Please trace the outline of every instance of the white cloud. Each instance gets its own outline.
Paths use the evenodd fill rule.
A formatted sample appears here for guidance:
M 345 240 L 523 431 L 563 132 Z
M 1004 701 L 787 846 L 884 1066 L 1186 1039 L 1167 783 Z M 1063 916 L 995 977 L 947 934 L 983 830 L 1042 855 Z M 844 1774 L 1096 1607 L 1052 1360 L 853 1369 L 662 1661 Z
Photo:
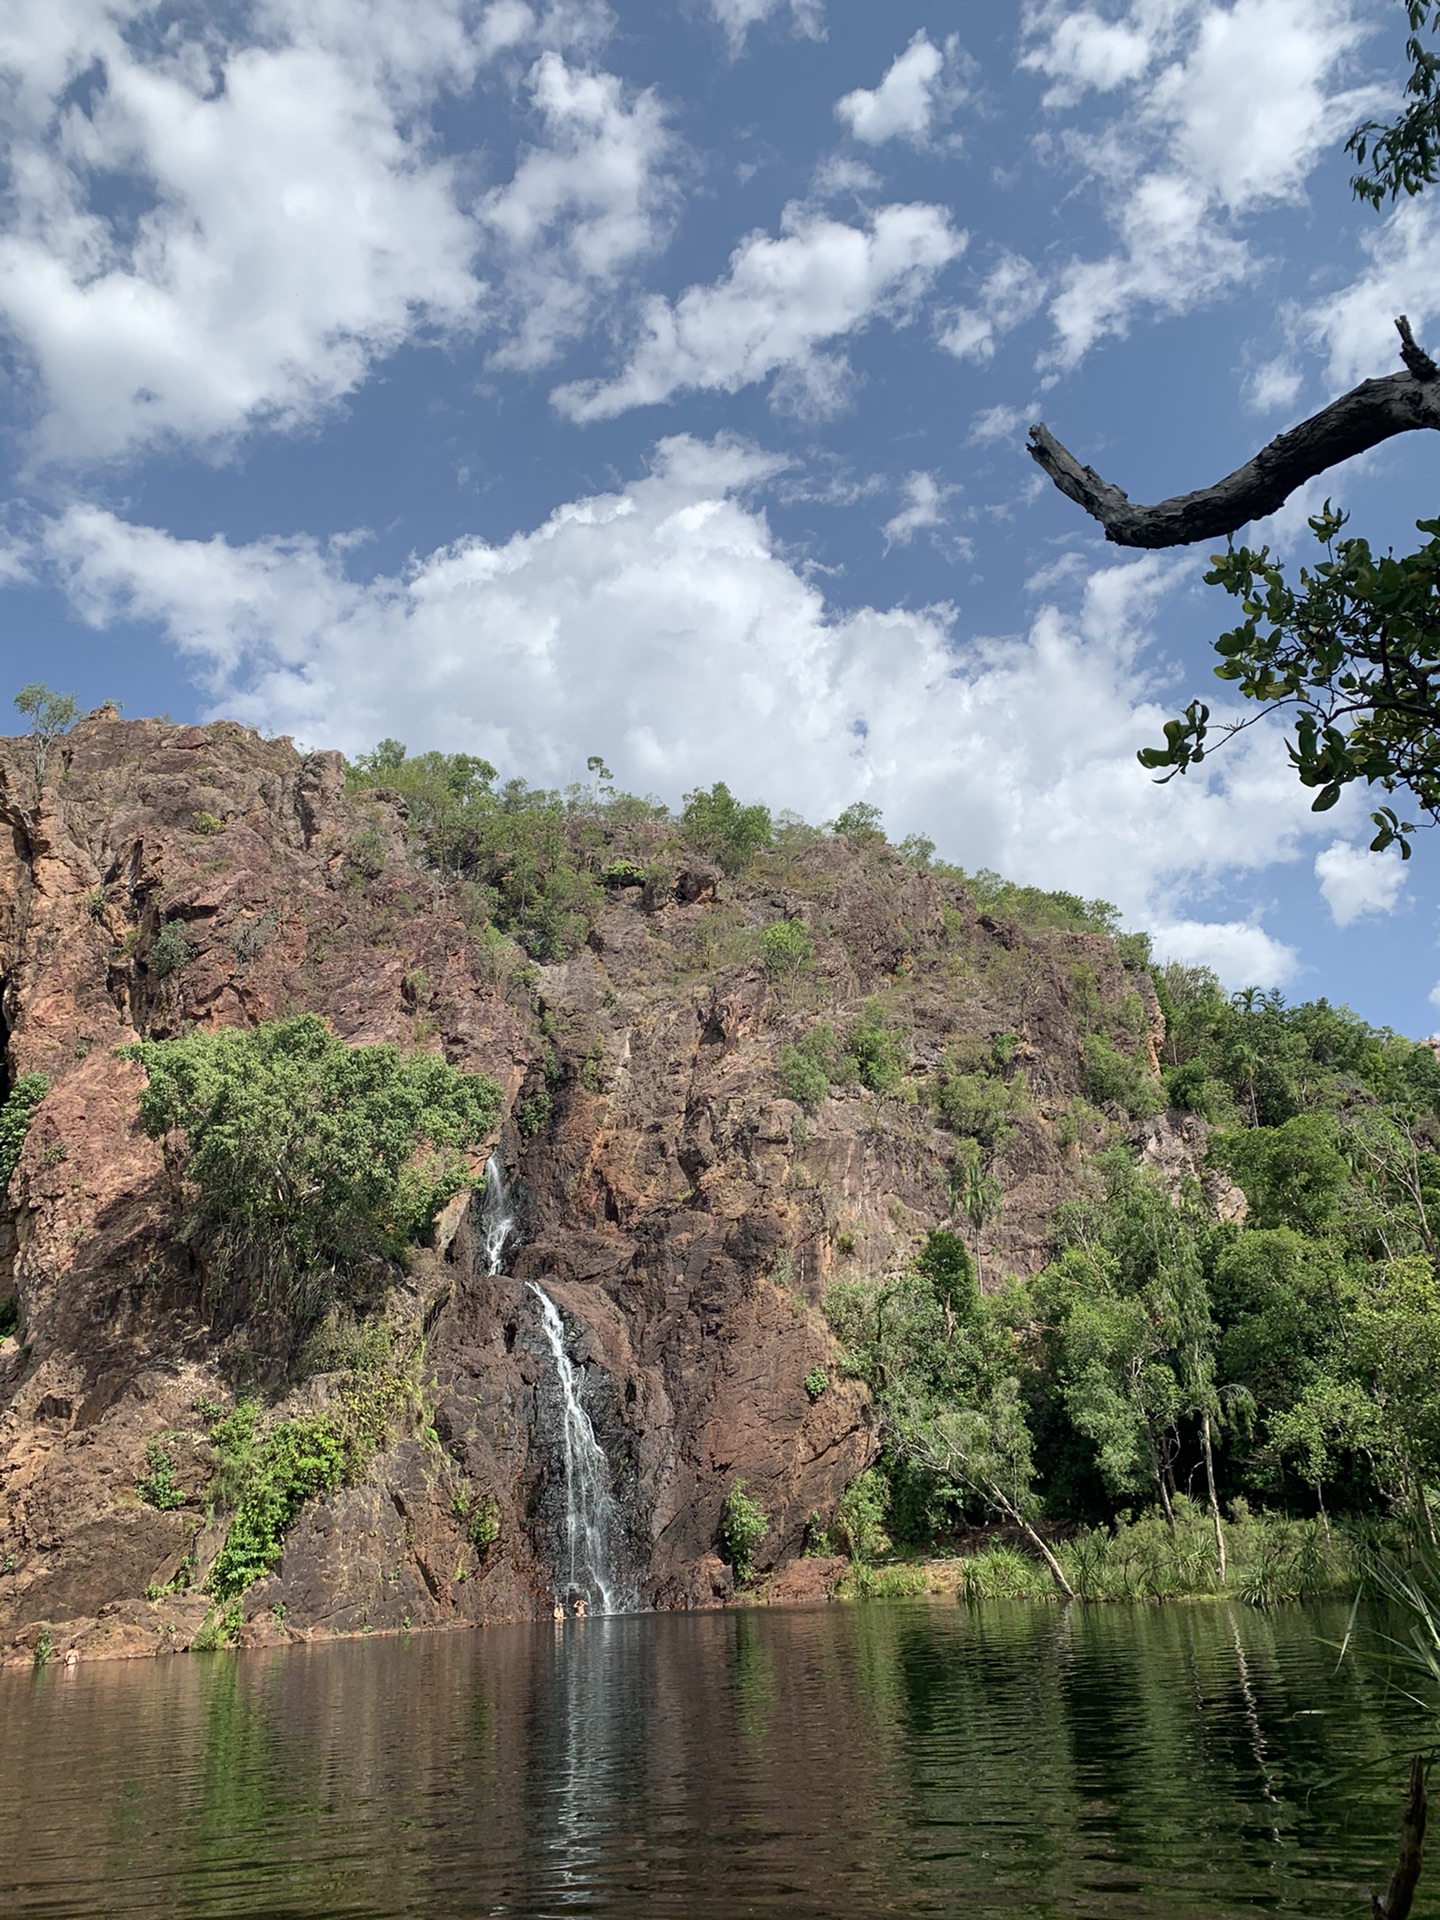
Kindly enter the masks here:
M 1154 950 L 1158 960 L 1209 967 L 1233 990 L 1248 986 L 1271 988 L 1285 984 L 1301 970 L 1298 949 L 1269 935 L 1257 924 L 1236 921 L 1213 923 L 1183 920 L 1160 924 L 1153 931 Z
M 1064 0 L 1048 0 L 1047 4 L 1030 6 L 1025 25 L 1033 41 L 1020 66 L 1042 72 L 1053 82 L 1043 101 L 1050 109 L 1071 105 L 1091 89 L 1106 92 L 1139 79 L 1155 57 L 1155 10 L 1147 8 L 1144 20 L 1139 8 L 1131 8 L 1128 21 L 1106 21 L 1089 8 L 1073 11 Z
M 0 249 L 0 322 L 16 340 L 45 455 L 87 459 L 122 456 L 158 440 L 222 445 L 253 425 L 303 422 L 343 397 L 403 341 L 460 336 L 529 297 L 513 353 L 539 359 L 626 261 L 653 244 L 665 195 L 653 178 L 668 141 L 652 95 L 626 99 L 615 80 L 566 67 L 560 49 L 588 51 L 605 31 L 606 9 L 582 0 L 539 11 L 517 0 L 415 0 L 406 7 L 335 0 L 262 0 L 248 16 L 182 6 L 158 28 L 151 0 L 101 6 L 92 0 L 27 0 L 0 25 L 0 85 L 8 195 Z M 483 225 L 472 216 L 464 168 L 438 150 L 431 115 L 444 94 L 467 94 L 488 62 L 544 49 L 531 89 L 551 149 L 526 152 L 512 184 L 488 200 Z M 493 299 L 481 250 L 497 241 L 507 286 Z M 531 252 L 521 273 L 505 244 L 528 223 Z
M 631 97 L 615 75 L 571 68 L 557 52 L 546 52 L 534 66 L 528 81 L 547 139 L 524 154 L 510 183 L 489 193 L 481 203 L 480 218 L 505 249 L 504 301 L 516 318 L 513 336 L 492 358 L 497 365 L 532 369 L 551 359 L 561 344 L 583 330 L 597 298 L 615 287 L 623 270 L 661 243 L 673 192 L 663 169 L 674 144 L 653 90 Z
M 1263 412 L 1292 407 L 1298 396 L 1302 385 L 1302 378 L 1298 370 L 1283 355 L 1264 363 L 1256 368 L 1246 386 L 1245 397 L 1248 405 L 1257 411 Z
M 1408 873 L 1397 854 L 1376 855 L 1365 848 L 1337 840 L 1315 857 L 1314 870 L 1335 925 L 1344 929 L 1363 917 L 1388 915 L 1398 906 Z
M 1072 367 L 1098 340 L 1126 331 L 1138 307 L 1178 313 L 1246 281 L 1258 265 L 1237 223 L 1258 208 L 1299 199 L 1315 163 L 1363 112 L 1380 103 L 1376 91 L 1338 85 L 1347 59 L 1370 28 L 1350 0 L 1131 0 L 1119 19 L 1105 21 L 1090 7 L 1078 12 L 1056 0 L 1029 10 L 1022 64 L 1048 77 L 1047 106 L 1070 107 L 1089 89 L 1126 92 L 1126 104 L 1098 137 L 1072 133 L 1060 143 L 1066 168 L 1082 170 L 1098 188 L 1117 242 L 1100 260 L 1074 260 L 1062 273 L 1053 306 L 1059 364 Z
M 835 102 L 835 115 L 858 141 L 875 147 L 897 137 L 919 146 L 928 143 L 936 122 L 952 112 L 963 96 L 957 85 L 942 82 L 947 62 L 953 66 L 958 56 L 958 45 L 953 37 L 941 48 L 935 46 L 922 28 L 890 65 L 876 89 L 856 89 Z
M 1400 204 L 1378 229 L 1363 234 L 1361 242 L 1370 264 L 1349 286 L 1315 304 L 1307 317 L 1307 331 L 1328 356 L 1327 376 L 1334 387 L 1347 388 L 1361 379 L 1399 370 L 1393 316 L 1405 312 L 1423 343 L 1426 327 L 1440 312 L 1440 220 L 1434 200 L 1421 198 Z
M 1034 409 L 1024 409 L 1001 404 L 997 404 L 979 412 L 974 416 L 967 439 L 973 444 L 986 444 L 1018 435 L 1036 415 Z
M 158 624 L 208 680 L 219 710 L 311 741 L 359 749 L 383 735 L 479 753 L 531 779 L 564 781 L 598 750 L 627 784 L 672 798 L 698 781 L 727 780 L 735 790 L 824 819 L 860 796 L 882 807 L 893 834 L 925 830 L 951 859 L 1118 902 L 1133 924 L 1160 924 L 1173 950 L 1221 957 L 1234 984 L 1276 976 L 1281 951 L 1257 928 L 1213 927 L 1179 905 L 1187 890 L 1295 856 L 1315 825 L 1276 745 L 1251 734 L 1188 780 L 1157 789 L 1133 759 L 1165 715 L 1135 695 L 1140 659 L 1172 588 L 1192 577 L 1192 564 L 1153 556 L 1092 571 L 1073 613 L 1045 605 L 1022 638 L 960 641 L 949 608 L 838 608 L 785 557 L 751 494 L 787 464 L 740 441 L 662 441 L 649 474 L 615 491 L 571 501 L 539 526 L 497 544 L 469 538 L 416 560 L 404 574 L 360 582 L 347 573 L 345 549 L 302 538 L 233 545 L 177 539 L 93 507 L 75 508 L 49 530 L 47 559 L 80 613 L 98 627 L 123 618 Z
M 917 533 L 934 531 L 948 524 L 946 501 L 959 489 L 940 483 L 932 473 L 918 471 L 910 474 L 904 482 L 906 504 L 882 526 L 882 531 L 887 549 L 893 546 L 909 546 Z
M 725 32 L 733 55 L 738 55 L 743 48 L 750 28 L 778 13 L 788 12 L 793 31 L 804 38 L 820 39 L 824 37 L 822 0 L 709 0 L 712 15 Z
M 658 404 L 687 389 L 735 391 L 779 373 L 783 378 L 772 397 L 806 412 L 829 413 L 842 403 L 849 383 L 848 364 L 821 347 L 862 330 L 878 317 L 903 325 L 942 269 L 959 256 L 967 242 L 942 208 L 924 204 L 882 206 L 861 226 L 847 225 L 793 202 L 782 215 L 780 238 L 752 233 L 732 252 L 726 277 L 708 286 L 692 286 L 673 303 L 658 295 L 643 309 L 642 336 L 624 370 L 611 381 L 574 382 L 557 389 L 552 397 L 560 411 L 577 422 L 611 418 L 635 406 Z
M 1022 255 L 1006 249 L 979 288 L 979 307 L 957 309 L 940 317 L 939 345 L 960 359 L 970 358 L 983 362 L 993 358 L 998 336 L 1014 329 L 1037 312 L 1045 299 L 1045 280 L 1031 262 Z

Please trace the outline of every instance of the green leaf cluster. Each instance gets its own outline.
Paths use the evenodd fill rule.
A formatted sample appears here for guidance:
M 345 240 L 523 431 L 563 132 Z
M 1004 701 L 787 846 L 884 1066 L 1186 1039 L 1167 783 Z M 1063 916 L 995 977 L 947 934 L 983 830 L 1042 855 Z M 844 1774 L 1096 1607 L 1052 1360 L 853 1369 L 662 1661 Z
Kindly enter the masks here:
M 728 1489 L 722 1508 L 719 1525 L 719 1543 L 722 1557 L 731 1568 L 739 1585 L 746 1585 L 753 1578 L 755 1549 L 769 1530 L 769 1520 L 764 1511 L 746 1492 L 746 1482 L 737 1478 Z
M 709 790 L 697 789 L 685 795 L 680 824 L 689 843 L 718 862 L 724 872 L 731 875 L 741 872 L 757 854 L 771 845 L 775 828 L 770 810 L 759 803 L 747 806 L 736 800 L 724 782 L 718 782 Z
M 0 1108 L 0 1201 L 2 1201 L 18 1162 L 36 1110 L 48 1091 L 50 1082 L 45 1075 L 36 1073 L 23 1076 L 15 1082 Z
M 443 1204 L 471 1180 L 467 1156 L 481 1144 L 501 1112 L 501 1090 L 484 1076 L 462 1073 L 432 1055 L 387 1046 L 347 1047 L 317 1016 L 307 1015 L 245 1031 L 233 1029 L 129 1046 L 123 1055 L 140 1063 L 148 1078 L 138 1102 L 141 1122 L 150 1137 L 184 1136 L 184 1172 L 194 1203 L 187 1231 L 205 1261 L 214 1290 L 236 1295 L 238 1305 L 279 1309 L 299 1323 L 313 1320 L 336 1294 L 354 1293 L 381 1263 L 396 1261 L 429 1229 Z

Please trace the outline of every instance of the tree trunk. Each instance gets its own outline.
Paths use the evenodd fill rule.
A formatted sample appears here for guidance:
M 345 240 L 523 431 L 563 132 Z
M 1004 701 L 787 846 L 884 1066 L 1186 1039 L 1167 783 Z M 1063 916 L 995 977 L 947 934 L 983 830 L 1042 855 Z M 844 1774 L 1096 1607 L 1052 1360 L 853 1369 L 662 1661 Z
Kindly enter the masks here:
M 995 1511 L 1004 1515 L 1025 1534 L 1044 1561 L 1056 1584 L 1065 1597 L 1073 1600 L 1075 1595 L 1057 1558 L 1038 1532 L 1001 1488 L 988 1480 L 979 1485 L 972 1481 L 971 1485 L 985 1496 Z
M 1227 1577 L 1226 1552 L 1216 1490 L 1211 1439 L 1211 1425 L 1209 1412 L 1207 1408 L 1202 1415 L 1202 1437 L 1208 1497 L 1216 1548 L 1218 1581 L 1221 1588 L 1226 1585 Z

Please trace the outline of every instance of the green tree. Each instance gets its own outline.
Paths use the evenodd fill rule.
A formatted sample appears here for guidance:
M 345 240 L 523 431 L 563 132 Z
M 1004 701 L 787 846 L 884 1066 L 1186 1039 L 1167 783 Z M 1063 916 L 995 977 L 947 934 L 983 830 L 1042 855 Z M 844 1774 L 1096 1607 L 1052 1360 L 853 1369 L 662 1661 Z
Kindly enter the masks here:
M 139 1099 L 140 1122 L 153 1139 L 180 1132 L 187 1147 L 183 1168 L 193 1206 L 186 1231 L 205 1261 L 213 1290 L 236 1295 L 237 1304 L 279 1309 L 301 1324 L 314 1319 L 337 1290 L 353 1292 L 428 1230 L 442 1205 L 472 1179 L 466 1155 L 479 1146 L 501 1112 L 501 1090 L 484 1076 L 459 1072 L 441 1059 L 384 1045 L 348 1047 L 316 1016 L 306 1015 L 244 1031 L 193 1032 L 180 1039 L 135 1043 L 121 1051 L 148 1075 Z
M 716 860 L 726 874 L 738 874 L 760 852 L 771 845 L 774 830 L 770 810 L 762 805 L 742 806 L 732 795 L 724 782 L 717 782 L 710 790 L 698 789 L 686 794 L 680 823 L 687 839 L 695 848 Z
M 1034 1294 L 1048 1325 L 1051 1360 L 1067 1415 L 1077 1431 L 1092 1441 L 1101 1475 L 1114 1495 L 1137 1491 L 1148 1481 L 1173 1527 L 1174 1461 L 1180 1451 L 1180 1421 L 1192 1418 L 1199 1430 L 1219 1577 L 1225 1578 L 1225 1553 L 1213 1454 L 1213 1430 L 1221 1405 L 1215 1382 L 1215 1327 L 1203 1255 L 1203 1221 L 1192 1197 L 1171 1198 L 1156 1177 L 1119 1150 L 1103 1157 L 1104 1196 L 1095 1203 L 1071 1203 L 1061 1215 L 1061 1256 L 1035 1280 Z
M 973 1508 L 1020 1528 L 1045 1563 L 1060 1590 L 1071 1593 L 1064 1572 L 1036 1526 L 1041 1505 L 1034 1485 L 1033 1446 L 1019 1379 L 1022 1363 L 1009 1298 L 983 1298 L 965 1285 L 961 1264 L 965 1251 L 953 1235 L 930 1234 L 912 1271 L 884 1284 L 850 1283 L 832 1288 L 825 1304 L 851 1372 L 866 1383 L 880 1413 L 885 1442 L 893 1458 L 928 1475 L 939 1500 Z
M 792 981 L 813 966 L 815 955 L 814 943 L 803 922 L 791 918 L 772 922 L 760 932 L 760 948 L 767 970 L 777 980 Z
M 37 783 L 43 784 L 46 776 L 50 751 L 54 741 L 70 729 L 78 716 L 78 703 L 72 694 L 55 692 L 42 683 L 30 683 L 14 698 L 14 706 L 30 723 Z

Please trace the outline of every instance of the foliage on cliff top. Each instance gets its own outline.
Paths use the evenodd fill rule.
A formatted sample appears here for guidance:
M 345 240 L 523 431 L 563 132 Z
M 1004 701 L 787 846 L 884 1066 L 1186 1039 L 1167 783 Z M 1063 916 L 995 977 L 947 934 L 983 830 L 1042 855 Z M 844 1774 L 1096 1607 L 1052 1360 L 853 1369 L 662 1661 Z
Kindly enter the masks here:
M 142 1125 L 154 1139 L 179 1131 L 188 1145 L 183 1168 L 194 1202 L 187 1232 L 207 1264 L 212 1287 L 245 1303 L 280 1310 L 299 1323 L 311 1321 L 336 1291 L 353 1290 L 382 1263 L 396 1260 L 429 1229 L 443 1204 L 471 1180 L 466 1154 L 481 1143 L 500 1113 L 501 1090 L 487 1077 L 459 1072 L 441 1059 L 384 1045 L 348 1047 L 317 1016 L 307 1015 L 242 1031 L 235 1028 L 124 1048 L 149 1076 L 138 1102 Z
M 821 832 L 796 818 L 735 797 L 724 782 L 687 792 L 678 818 L 663 803 L 617 790 L 600 759 L 590 761 L 591 781 L 557 790 L 531 786 L 519 778 L 501 782 L 494 765 L 473 755 L 432 752 L 411 756 L 399 741 L 386 740 L 347 766 L 347 789 L 354 795 L 392 793 L 403 799 L 426 860 L 441 874 L 477 886 L 484 917 L 541 961 L 561 960 L 577 950 L 604 904 L 604 887 L 671 871 L 687 858 L 715 862 L 730 879 L 784 867 L 823 839 Z M 934 844 L 916 837 L 890 848 L 877 809 L 859 802 L 842 813 L 825 831 L 863 853 L 884 855 L 930 873 L 944 889 L 964 888 L 982 911 L 1015 921 L 1031 932 L 1117 934 L 1118 911 L 1106 902 L 1012 884 L 986 869 L 974 874 L 933 859 Z M 1149 954 L 1143 935 L 1118 935 L 1126 965 L 1143 965 Z

